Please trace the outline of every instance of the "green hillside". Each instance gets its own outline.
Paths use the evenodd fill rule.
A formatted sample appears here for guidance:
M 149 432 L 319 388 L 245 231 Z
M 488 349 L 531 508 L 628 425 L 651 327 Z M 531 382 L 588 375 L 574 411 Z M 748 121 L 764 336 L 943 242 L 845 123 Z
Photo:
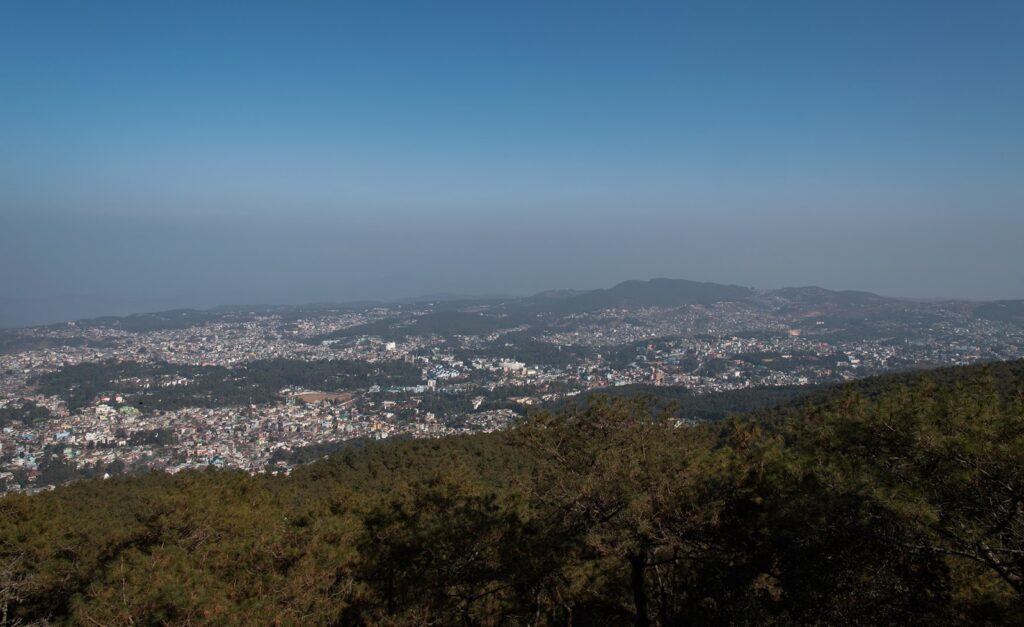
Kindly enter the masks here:
M 1024 362 L 1012 362 L 886 377 L 814 392 L 771 411 L 693 426 L 679 426 L 658 403 L 635 397 L 600 397 L 535 417 L 508 433 L 379 444 L 345 451 L 280 478 L 216 471 L 86 481 L 36 496 L 11 495 L 0 499 L 0 623 L 119 624 L 456 624 L 559 625 L 682 624 L 1019 624 L 1024 609 Z

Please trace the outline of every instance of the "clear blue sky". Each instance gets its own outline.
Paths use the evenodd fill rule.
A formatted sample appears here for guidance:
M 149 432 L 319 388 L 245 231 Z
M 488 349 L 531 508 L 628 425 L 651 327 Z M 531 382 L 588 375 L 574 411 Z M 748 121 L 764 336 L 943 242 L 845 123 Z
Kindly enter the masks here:
M 0 5 L 0 285 L 0 324 L 174 306 L 348 299 L 441 291 L 518 293 L 557 287 L 598 287 L 628 278 L 670 276 L 768 287 L 812 283 L 910 296 L 1023 297 L 1024 278 L 1024 2 L 408 2 L 58 2 L 13 0 Z

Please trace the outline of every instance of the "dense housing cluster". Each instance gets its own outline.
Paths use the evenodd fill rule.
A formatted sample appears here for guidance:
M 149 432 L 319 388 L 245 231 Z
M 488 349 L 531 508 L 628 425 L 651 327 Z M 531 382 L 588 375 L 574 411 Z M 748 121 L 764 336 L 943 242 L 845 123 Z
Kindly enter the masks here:
M 811 288 L 762 292 L 729 286 L 654 281 L 626 283 L 609 290 L 523 299 L 440 302 L 393 306 L 297 308 L 203 312 L 185 311 L 91 320 L 5 332 L 0 339 L 0 490 L 39 491 L 75 478 L 151 469 L 173 472 L 210 466 L 233 467 L 256 473 L 288 473 L 296 465 L 348 446 L 394 437 L 430 437 L 504 429 L 530 411 L 598 391 L 642 388 L 675 398 L 749 391 L 744 403 L 708 413 L 689 401 L 676 408 L 677 418 L 693 422 L 748 407 L 750 394 L 844 381 L 895 370 L 1024 357 L 1024 329 L 1013 306 L 960 303 L 919 303 Z

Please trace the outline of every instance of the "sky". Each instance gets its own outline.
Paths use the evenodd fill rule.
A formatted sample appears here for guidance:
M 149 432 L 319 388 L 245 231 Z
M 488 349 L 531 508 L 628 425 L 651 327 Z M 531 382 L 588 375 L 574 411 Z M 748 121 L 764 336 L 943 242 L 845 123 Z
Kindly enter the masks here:
M 11 0 L 0 5 L 0 327 L 179 307 L 388 299 L 438 293 L 525 294 L 547 289 L 606 287 L 625 279 L 670 277 L 768 288 L 810 284 L 920 298 L 1023 298 L 1024 277 L 1024 3 L 1018 1 L 534 2 L 63 2 Z

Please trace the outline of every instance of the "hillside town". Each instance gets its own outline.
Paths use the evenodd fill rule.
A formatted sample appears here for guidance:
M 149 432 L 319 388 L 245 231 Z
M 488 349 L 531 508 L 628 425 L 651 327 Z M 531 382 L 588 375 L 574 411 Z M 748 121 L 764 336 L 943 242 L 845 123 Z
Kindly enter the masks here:
M 155 470 L 169 472 L 213 466 L 259 473 L 289 473 L 294 466 L 349 447 L 383 439 L 435 437 L 504 429 L 535 410 L 585 394 L 620 387 L 683 389 L 700 396 L 738 390 L 835 383 L 892 371 L 1024 358 L 1024 328 L 1013 321 L 989 319 L 958 303 L 810 304 L 763 297 L 672 306 L 629 305 L 555 313 L 513 307 L 504 302 L 446 303 L 280 311 L 172 312 L 135 317 L 83 321 L 3 332 L 0 370 L 0 490 L 37 492 L 78 478 Z M 681 419 L 690 418 L 684 405 L 675 409 Z

